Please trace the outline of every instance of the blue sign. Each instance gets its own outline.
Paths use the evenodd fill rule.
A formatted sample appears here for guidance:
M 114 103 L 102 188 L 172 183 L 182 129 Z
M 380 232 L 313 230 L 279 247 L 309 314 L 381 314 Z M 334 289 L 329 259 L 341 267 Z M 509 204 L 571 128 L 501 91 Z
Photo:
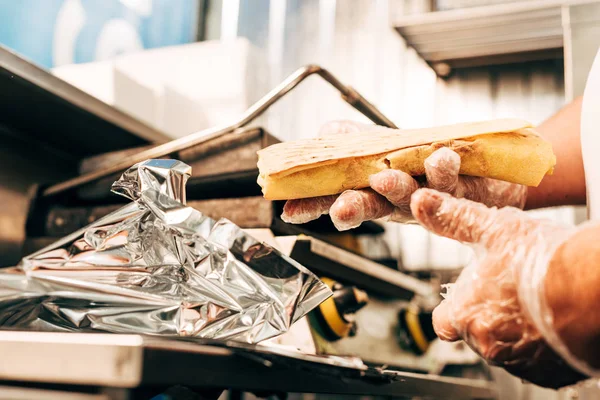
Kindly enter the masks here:
M 119 54 L 143 49 L 188 43 L 195 41 L 198 22 L 198 0 L 4 0 L 0 0 L 0 44 L 12 49 L 34 62 L 45 67 L 52 67 L 65 64 L 97 61 L 111 58 Z

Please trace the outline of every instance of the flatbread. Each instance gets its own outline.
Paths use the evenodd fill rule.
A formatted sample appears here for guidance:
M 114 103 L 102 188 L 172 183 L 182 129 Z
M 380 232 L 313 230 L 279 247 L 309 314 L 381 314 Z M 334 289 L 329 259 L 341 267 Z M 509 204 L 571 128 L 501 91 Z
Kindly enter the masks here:
M 283 200 L 313 197 L 340 193 L 346 190 L 368 187 L 368 179 L 370 175 L 389 168 L 402 170 L 414 176 L 424 175 L 424 161 L 434 151 L 442 147 L 449 147 L 461 156 L 461 174 L 493 178 L 536 187 L 546 174 L 551 174 L 556 161 L 551 144 L 539 136 L 527 121 L 515 119 L 498 120 L 468 123 L 422 129 L 400 130 L 376 126 L 363 132 L 330 135 L 312 139 L 280 143 L 258 151 L 259 183 L 262 187 L 265 198 L 272 200 Z

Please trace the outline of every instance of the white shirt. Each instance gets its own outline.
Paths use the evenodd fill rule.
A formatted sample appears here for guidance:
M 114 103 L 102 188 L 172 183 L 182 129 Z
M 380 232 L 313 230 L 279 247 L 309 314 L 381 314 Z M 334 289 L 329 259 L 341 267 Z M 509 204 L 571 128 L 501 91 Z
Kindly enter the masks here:
M 591 220 L 600 220 L 600 51 L 599 51 L 588 76 L 583 98 L 581 116 L 581 134 L 582 154 L 586 181 L 587 195 L 588 215 Z

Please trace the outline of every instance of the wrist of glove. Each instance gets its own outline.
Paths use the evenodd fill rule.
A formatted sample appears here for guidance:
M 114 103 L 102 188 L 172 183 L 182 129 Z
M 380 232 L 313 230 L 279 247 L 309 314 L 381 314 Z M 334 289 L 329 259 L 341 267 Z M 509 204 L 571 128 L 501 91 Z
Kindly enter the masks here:
M 412 195 L 411 210 L 417 221 L 433 233 L 469 244 L 474 250 L 474 259 L 462 272 L 456 282 L 448 288 L 444 301 L 435 309 L 433 316 L 434 327 L 441 340 L 453 341 L 462 339 L 491 364 L 502 366 L 510 372 L 538 385 L 555 388 L 571 385 L 598 373 L 572 355 L 555 330 L 552 311 L 547 305 L 544 284 L 550 261 L 557 248 L 575 233 L 576 229 L 561 226 L 550 221 L 536 220 L 516 208 L 491 209 L 484 205 L 423 188 Z
M 286 201 L 282 217 L 284 222 L 297 224 L 306 223 L 328 213 L 338 230 L 346 230 L 358 227 L 364 221 L 384 218 L 390 221 L 408 223 L 415 222 L 410 207 L 411 196 L 418 188 L 425 187 L 451 194 L 456 197 L 469 199 L 491 206 L 501 207 L 508 206 L 524 208 L 527 190 L 525 186 L 486 178 L 459 176 L 461 162 L 460 156 L 449 148 L 440 148 L 425 160 L 426 181 L 422 183 L 404 172 L 396 170 L 385 170 L 370 177 L 370 188 L 346 191 L 340 195 Z M 326 134 L 346 132 L 358 132 L 367 126 L 349 122 L 335 122 L 323 127 L 320 134 Z

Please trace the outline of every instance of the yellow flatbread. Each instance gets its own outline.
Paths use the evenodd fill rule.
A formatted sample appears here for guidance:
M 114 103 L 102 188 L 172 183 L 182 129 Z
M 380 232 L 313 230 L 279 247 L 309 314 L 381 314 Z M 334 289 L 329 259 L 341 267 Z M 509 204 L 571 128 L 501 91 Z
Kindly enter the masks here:
M 371 129 L 362 132 L 330 135 L 317 138 L 275 144 L 258 152 L 259 184 L 263 190 L 264 197 L 271 200 L 285 200 L 337 194 L 349 189 L 367 188 L 369 176 L 388 168 L 401 170 L 415 176 L 424 175 L 424 160 L 436 150 L 442 147 L 449 147 L 461 156 L 460 174 L 498 179 L 530 186 L 538 186 L 545 175 L 551 174 L 556 161 L 551 144 L 540 137 L 528 122 L 515 119 L 498 120 L 460 124 L 422 129 L 401 130 L 375 126 Z

